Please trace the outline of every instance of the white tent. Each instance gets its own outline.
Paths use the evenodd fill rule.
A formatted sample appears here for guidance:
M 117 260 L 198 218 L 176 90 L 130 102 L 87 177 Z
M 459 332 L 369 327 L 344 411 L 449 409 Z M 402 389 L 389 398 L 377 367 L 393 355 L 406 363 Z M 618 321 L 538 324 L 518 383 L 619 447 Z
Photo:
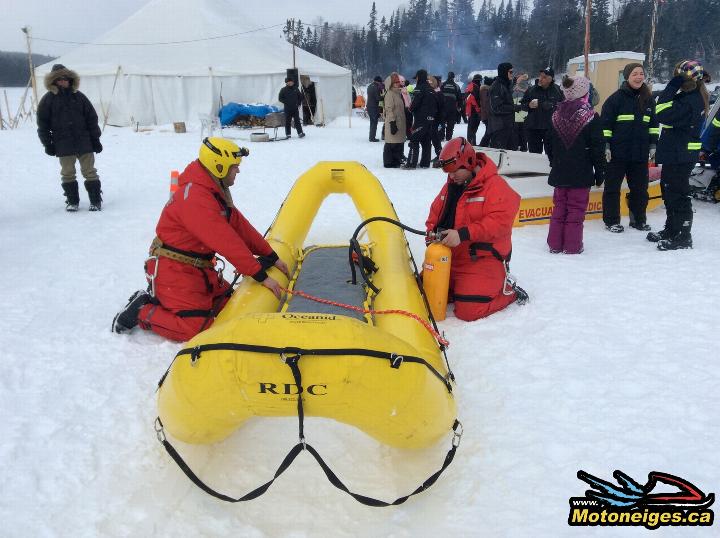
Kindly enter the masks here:
M 91 44 L 81 46 L 53 61 L 35 68 L 39 81 L 57 62 L 77 72 L 81 79 L 80 90 L 87 95 L 95 107 L 102 122 L 106 114 L 108 123 L 114 125 L 146 125 L 198 120 L 199 115 L 216 114 L 222 102 L 257 102 L 275 104 L 288 68 L 293 68 L 293 46 L 283 39 L 281 26 L 259 30 L 242 10 L 243 2 L 228 0 L 154 0 Z M 317 101 L 316 121 L 350 114 L 352 80 L 350 71 L 295 47 L 295 64 L 301 76 L 306 75 L 316 83 Z M 284 20 L 278 13 L 278 24 Z

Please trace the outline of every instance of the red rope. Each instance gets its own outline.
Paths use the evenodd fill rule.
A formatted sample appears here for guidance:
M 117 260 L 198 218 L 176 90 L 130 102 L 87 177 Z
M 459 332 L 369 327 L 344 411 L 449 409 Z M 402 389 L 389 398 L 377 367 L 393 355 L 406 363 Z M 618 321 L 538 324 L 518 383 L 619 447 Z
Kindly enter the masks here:
M 365 314 L 401 314 L 416 320 L 424 326 L 428 332 L 430 332 L 437 341 L 444 346 L 449 347 L 449 341 L 444 338 L 433 328 L 429 322 L 416 314 L 405 310 L 396 309 L 376 310 L 366 309 L 359 307 L 313 296 L 299 290 L 292 290 L 280 287 L 282 290 L 290 294 L 299 296 L 319 303 L 326 304 L 343 308 Z

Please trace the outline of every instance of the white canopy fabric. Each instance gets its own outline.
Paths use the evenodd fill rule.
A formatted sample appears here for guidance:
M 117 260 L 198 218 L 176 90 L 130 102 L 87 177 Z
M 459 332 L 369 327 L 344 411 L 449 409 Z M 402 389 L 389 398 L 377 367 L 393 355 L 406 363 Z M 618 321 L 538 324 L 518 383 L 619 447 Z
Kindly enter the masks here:
M 277 104 L 278 91 L 283 87 L 287 69 L 293 67 L 293 46 L 283 38 L 281 26 L 260 30 L 242 10 L 244 2 L 229 0 L 154 0 L 91 44 L 83 45 L 53 61 L 35 68 L 39 81 L 57 62 L 77 72 L 80 77 L 80 90 L 89 97 L 102 121 L 106 114 L 110 125 L 146 125 L 198 120 L 199 115 L 218 114 L 221 94 L 224 103 L 239 102 Z M 317 101 L 316 122 L 350 114 L 352 80 L 350 71 L 295 47 L 295 64 L 301 75 L 307 75 L 316 83 Z

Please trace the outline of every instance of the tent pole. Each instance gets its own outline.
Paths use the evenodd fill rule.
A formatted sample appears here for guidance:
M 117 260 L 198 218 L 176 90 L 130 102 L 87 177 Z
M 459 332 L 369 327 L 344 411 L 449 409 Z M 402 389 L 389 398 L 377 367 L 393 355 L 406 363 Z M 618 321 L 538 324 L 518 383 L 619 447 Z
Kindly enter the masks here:
M 32 82 L 32 76 L 28 81 L 19 106 L 18 111 L 15 117 L 12 121 L 10 128 L 12 129 L 16 128 L 19 122 L 19 119 L 21 115 L 21 111 L 23 111 L 28 92 Z
M 107 123 L 107 121 L 109 116 L 109 112 L 111 107 L 114 94 L 118 78 L 121 71 L 121 66 L 118 66 L 115 77 L 107 110 L 104 110 L 104 118 L 102 130 L 103 133 Z
M 8 121 L 12 123 L 12 117 L 10 111 L 6 90 L 3 90 L 4 94 L 5 101 L 8 117 Z M 0 115 L 0 124 L 1 126 L 3 122 L 1 112 Z M 7 124 L 10 125 L 10 123 Z
M 38 102 L 37 91 L 37 87 L 32 57 L 31 46 L 31 42 L 30 27 L 26 26 L 21 29 L 26 36 L 27 47 L 28 51 L 28 61 L 30 73 L 30 78 L 33 91 L 33 96 L 34 100 L 32 104 L 33 111 L 37 106 Z

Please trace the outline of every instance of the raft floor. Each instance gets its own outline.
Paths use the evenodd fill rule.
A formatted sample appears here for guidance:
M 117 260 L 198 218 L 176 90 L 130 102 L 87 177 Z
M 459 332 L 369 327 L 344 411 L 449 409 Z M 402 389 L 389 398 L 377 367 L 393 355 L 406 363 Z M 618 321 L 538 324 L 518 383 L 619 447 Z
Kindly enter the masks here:
M 309 247 L 305 252 L 300 272 L 293 288 L 314 296 L 333 301 L 363 308 L 366 297 L 365 288 L 359 275 L 357 286 L 349 283 L 351 276 L 350 267 L 348 261 L 348 246 L 330 246 L 328 247 Z M 307 312 L 342 315 L 365 321 L 364 314 L 334 305 L 328 305 L 294 295 L 289 298 L 286 312 Z

